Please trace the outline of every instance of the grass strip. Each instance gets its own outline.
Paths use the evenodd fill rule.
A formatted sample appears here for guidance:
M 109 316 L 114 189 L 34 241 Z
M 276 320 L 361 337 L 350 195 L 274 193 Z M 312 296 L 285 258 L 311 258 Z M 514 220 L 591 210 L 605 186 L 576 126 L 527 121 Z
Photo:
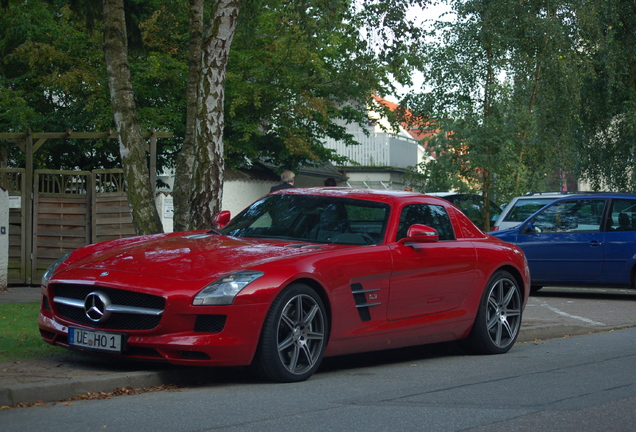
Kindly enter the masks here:
M 42 341 L 38 330 L 37 319 L 39 311 L 39 303 L 10 303 L 0 304 L 0 362 L 25 360 L 53 355 L 56 351 L 54 347 Z

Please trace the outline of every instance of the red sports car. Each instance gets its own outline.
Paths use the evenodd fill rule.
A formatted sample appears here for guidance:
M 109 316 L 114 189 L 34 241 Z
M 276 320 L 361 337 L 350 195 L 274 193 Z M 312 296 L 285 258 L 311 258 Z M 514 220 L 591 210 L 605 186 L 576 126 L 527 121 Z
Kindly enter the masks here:
M 85 246 L 60 259 L 46 272 L 42 284 L 43 299 L 38 322 L 44 341 L 58 346 L 109 355 L 143 359 L 161 359 L 180 365 L 221 366 L 251 365 L 257 374 L 272 381 L 289 382 L 306 380 L 316 371 L 323 357 L 460 339 L 465 347 L 477 353 L 505 353 L 515 344 L 530 287 L 527 263 L 521 249 L 483 233 L 453 205 L 442 199 L 410 192 L 317 188 L 299 188 L 270 193 L 230 220 L 227 211 L 218 215 L 219 229 L 133 237 Z

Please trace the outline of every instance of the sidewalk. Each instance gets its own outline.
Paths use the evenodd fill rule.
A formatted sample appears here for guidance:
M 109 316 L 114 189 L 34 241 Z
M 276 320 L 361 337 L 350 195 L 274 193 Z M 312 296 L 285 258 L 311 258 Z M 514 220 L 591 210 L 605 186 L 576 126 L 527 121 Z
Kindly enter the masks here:
M 140 362 L 109 357 L 103 357 L 66 350 L 59 348 L 54 356 L 33 360 L 0 363 L 0 406 L 11 406 L 19 403 L 52 402 L 90 393 L 109 392 L 126 387 L 139 388 L 172 384 L 179 385 L 190 385 L 208 382 L 218 382 L 229 371 L 219 368 L 192 368 L 175 366 L 163 363 Z M 531 297 L 526 309 L 520 334 L 517 343 L 530 342 L 537 339 L 546 339 L 608 330 L 617 326 L 614 322 L 606 325 L 579 324 L 578 320 L 569 319 L 565 317 L 556 318 L 548 308 L 541 307 L 544 300 Z M 40 298 L 40 288 L 20 288 L 9 288 L 9 292 L 0 292 L 0 303 L 38 302 Z

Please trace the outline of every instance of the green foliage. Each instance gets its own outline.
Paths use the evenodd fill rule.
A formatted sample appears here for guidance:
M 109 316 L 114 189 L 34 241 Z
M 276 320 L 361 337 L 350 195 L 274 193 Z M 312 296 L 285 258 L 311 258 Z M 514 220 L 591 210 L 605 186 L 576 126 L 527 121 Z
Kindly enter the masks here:
M 597 188 L 604 184 L 623 190 L 633 190 L 634 133 L 632 109 L 633 93 L 629 79 L 634 77 L 634 2 L 594 0 L 582 2 L 532 0 L 524 2 L 510 2 L 506 0 L 449 0 L 454 15 L 452 19 L 435 23 L 434 36 L 425 46 L 427 57 L 425 72 L 426 92 L 407 96 L 402 104 L 424 117 L 439 119 L 446 134 L 432 143 L 445 169 L 471 189 L 494 197 L 500 202 L 527 192 L 558 190 L 562 174 L 576 179 L 585 173 Z
M 326 136 L 353 142 L 344 129 L 345 122 L 366 123 L 366 103 L 373 92 L 390 93 L 396 82 L 409 83 L 411 69 L 421 60 L 416 49 L 421 30 L 408 23 L 406 12 L 411 4 L 423 3 L 419 0 L 365 1 L 335 0 L 245 0 L 242 5 L 228 66 L 225 121 L 226 163 L 231 166 L 240 165 L 245 159 L 261 157 L 276 164 L 293 167 L 301 163 L 343 159 L 321 145 Z M 113 127 L 113 123 L 102 49 L 101 11 L 90 2 L 27 0 L 27 4 L 11 1 L 0 17 L 0 50 L 4 59 L 0 67 L 1 94 L 0 128 L 3 132 L 42 131 L 102 131 Z M 185 109 L 188 45 L 188 1 L 135 0 L 126 2 L 130 63 L 139 119 L 143 128 L 175 132 L 174 140 L 159 140 L 159 166 L 171 165 L 185 135 Z M 119 165 L 119 151 L 116 141 L 48 141 L 36 155 L 38 168 L 107 168 Z M 12 146 L 9 160 L 12 165 L 22 165 L 23 156 Z
M 437 158 L 436 163 L 423 162 L 416 166 L 408 167 L 407 171 L 404 175 L 404 183 L 412 187 L 414 191 L 423 193 L 427 192 L 448 191 L 458 189 L 459 184 L 453 180 L 456 179 L 451 170 L 446 169 L 449 164 L 448 158 L 443 155 Z
M 226 94 L 226 157 L 230 163 L 240 163 L 244 156 L 255 158 L 259 156 L 276 164 L 292 167 L 302 163 L 342 159 L 321 144 L 326 136 L 355 144 L 345 130 L 344 123 L 367 123 L 366 105 L 373 92 L 390 91 L 393 76 L 405 80 L 408 60 L 403 48 L 407 46 L 408 34 L 417 34 L 418 30 L 403 23 L 400 28 L 390 28 L 393 23 L 402 22 L 404 10 L 399 11 L 410 2 L 367 2 L 377 13 L 369 14 L 369 9 L 355 10 L 357 3 L 346 0 L 321 0 L 301 1 L 271 0 L 266 2 L 248 1 L 243 4 L 228 67 Z M 382 47 L 374 47 L 364 30 L 386 31 L 390 29 L 400 36 L 384 40 Z
M 52 346 L 43 342 L 40 336 L 37 323 L 37 318 L 39 311 L 39 303 L 7 303 L 5 304 L 0 304 L 0 362 L 22 360 L 41 357 L 51 355 L 55 353 L 55 348 Z
M 585 53 L 590 65 L 590 72 L 582 77 L 582 91 L 585 96 L 585 104 L 581 106 L 579 147 L 581 170 L 596 188 L 636 192 L 636 3 L 626 0 L 586 1 L 584 7 L 579 8 L 578 15 L 582 34 L 580 50 Z
M 226 161 L 229 166 L 240 165 L 246 158 L 262 158 L 290 168 L 302 163 L 342 159 L 321 145 L 326 136 L 354 143 L 343 126 L 348 122 L 366 124 L 366 105 L 372 93 L 391 94 L 396 84 L 408 84 L 414 67 L 424 70 L 426 91 L 406 97 L 402 105 L 425 117 L 438 119 L 447 133 L 430 142 L 437 155 L 437 163 L 414 170 L 409 181 L 428 191 L 454 189 L 487 193 L 501 202 L 522 193 L 557 189 L 560 174 L 588 179 L 594 188 L 636 191 L 636 2 L 625 0 L 566 1 L 448 0 L 454 16 L 435 25 L 431 34 L 409 22 L 409 6 L 429 4 L 428 0 L 244 0 L 228 66 L 225 122 Z M 8 1 L 0 16 L 0 131 L 104 131 L 113 126 L 102 48 L 101 10 L 96 3 L 58 0 Z M 131 68 L 141 128 L 175 132 L 174 140 L 159 140 L 159 167 L 171 165 L 184 137 L 188 42 L 188 1 L 131 0 L 126 2 Z M 82 169 L 119 166 L 119 148 L 115 141 L 50 140 L 36 154 L 36 167 Z M 8 151 L 10 166 L 21 166 L 24 155 L 10 142 L 0 142 Z
M 114 127 L 104 61 L 102 26 L 91 21 L 99 18 L 91 8 L 81 10 L 92 18 L 79 14 L 64 1 L 33 1 L 10 3 L 0 16 L 0 49 L 3 55 L 0 71 L 0 130 L 4 132 L 23 132 L 27 129 L 38 132 L 61 132 L 69 129 L 80 132 L 106 131 Z M 160 46 L 160 51 L 132 49 L 131 62 L 142 128 L 178 132 L 184 123 L 183 102 L 185 90 L 183 52 L 178 52 L 174 45 L 168 47 Z M 49 140 L 35 155 L 36 168 L 77 169 L 87 170 L 120 166 L 118 143 L 114 140 Z M 159 25 L 152 11 L 131 3 L 131 16 L 144 21 L 151 30 L 153 23 L 175 32 L 178 21 L 167 17 Z M 166 157 L 175 152 L 175 141 L 159 140 L 160 150 L 159 169 L 169 161 Z M 25 157 L 17 148 L 6 143 L 0 143 L 9 149 L 9 163 L 13 166 L 22 166 Z M 158 44 L 149 29 L 146 33 L 151 49 Z M 162 2 L 164 11 L 171 6 L 177 10 L 177 2 Z M 181 35 L 187 30 L 183 27 Z

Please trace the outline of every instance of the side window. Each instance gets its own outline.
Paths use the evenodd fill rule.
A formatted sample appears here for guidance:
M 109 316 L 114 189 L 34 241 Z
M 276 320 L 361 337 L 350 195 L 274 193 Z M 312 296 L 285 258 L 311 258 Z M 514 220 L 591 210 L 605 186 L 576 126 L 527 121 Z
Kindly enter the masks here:
M 607 222 L 607 231 L 636 231 L 636 200 L 618 199 L 613 201 L 610 216 Z
M 359 205 L 346 205 L 347 209 L 350 227 L 352 233 L 359 233 L 368 235 L 377 243 L 381 242 L 383 237 L 389 212 L 388 213 L 388 208 L 375 206 L 373 207 L 366 207 Z
M 444 207 L 442 206 L 422 204 L 406 205 L 402 211 L 396 241 L 406 237 L 408 229 L 412 224 L 422 224 L 432 227 L 438 231 L 440 240 L 455 240 L 453 228 L 449 217 Z
M 599 200 L 584 199 L 580 200 L 572 200 L 558 203 L 547 208 L 534 218 L 534 228 L 543 233 L 582 232 L 582 231 L 591 232 L 600 231 L 605 207 L 605 200 Z

